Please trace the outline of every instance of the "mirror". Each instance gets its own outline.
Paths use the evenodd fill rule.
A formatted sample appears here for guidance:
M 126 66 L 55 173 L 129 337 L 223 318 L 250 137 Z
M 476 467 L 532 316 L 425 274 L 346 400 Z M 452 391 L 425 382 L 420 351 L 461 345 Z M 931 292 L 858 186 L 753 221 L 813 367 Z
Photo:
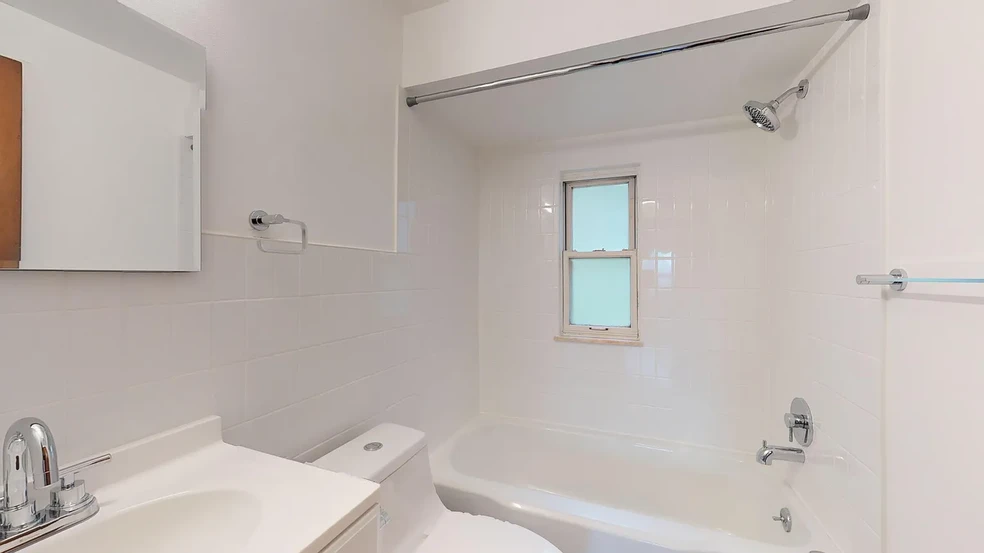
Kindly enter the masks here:
M 205 48 L 113 0 L 0 0 L 0 267 L 7 269 L 92 271 L 200 271 L 201 114 L 205 97 Z

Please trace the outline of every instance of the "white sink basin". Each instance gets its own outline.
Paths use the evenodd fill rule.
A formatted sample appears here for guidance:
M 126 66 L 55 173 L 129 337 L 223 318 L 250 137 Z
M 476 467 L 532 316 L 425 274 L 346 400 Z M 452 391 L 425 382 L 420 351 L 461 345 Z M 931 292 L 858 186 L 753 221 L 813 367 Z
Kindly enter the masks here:
M 128 508 L 104 519 L 99 517 L 78 526 L 71 532 L 39 543 L 29 550 L 38 553 L 137 553 L 212 553 L 218 551 L 238 551 L 248 543 L 262 516 L 262 505 L 259 499 L 245 492 L 232 490 L 187 493 L 164 498 Z
M 97 516 L 25 547 L 27 553 L 319 553 L 336 537 L 378 502 L 377 484 L 221 442 L 221 420 L 210 418 L 114 450 L 112 462 L 92 469 L 84 475 L 88 489 L 101 505 Z

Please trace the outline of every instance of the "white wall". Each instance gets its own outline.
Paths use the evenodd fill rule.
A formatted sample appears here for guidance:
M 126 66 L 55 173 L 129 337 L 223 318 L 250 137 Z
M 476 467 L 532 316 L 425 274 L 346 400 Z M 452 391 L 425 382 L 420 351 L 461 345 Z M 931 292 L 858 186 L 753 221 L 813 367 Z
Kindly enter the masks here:
M 263 209 L 307 222 L 315 243 L 389 250 L 395 249 L 396 180 L 395 176 L 396 110 L 400 80 L 402 7 L 396 0 L 295 0 L 286 5 L 268 0 L 247 0 L 231 3 L 219 0 L 125 0 L 125 4 L 175 29 L 207 47 L 209 63 L 208 84 L 209 107 L 204 122 L 208 163 L 204 166 L 204 230 L 243 236 L 249 229 L 245 219 L 252 210 Z M 295 238 L 295 229 L 275 229 Z
M 887 100 L 888 260 L 884 270 L 902 266 L 914 277 L 984 277 L 984 256 L 979 133 L 984 124 L 984 112 L 971 94 L 983 78 L 977 69 L 984 63 L 984 39 L 978 29 L 984 6 L 970 2 L 944 2 L 929 18 L 916 2 L 885 2 L 887 20 L 885 86 Z M 979 524 L 971 513 L 979 513 L 984 484 L 979 467 L 984 448 L 973 429 L 980 418 L 980 398 L 984 383 L 982 336 L 984 332 L 984 294 L 978 285 L 912 285 L 905 293 L 888 295 L 886 399 L 887 549 L 890 553 L 937 551 L 971 552 L 980 550 Z
M 251 238 L 205 234 L 202 273 L 185 274 L 0 272 L 0 371 L 5 383 L 0 396 L 0 428 L 22 416 L 37 416 L 50 422 L 65 462 L 210 414 L 221 414 L 228 441 L 307 461 L 377 421 L 388 420 L 423 428 L 437 442 L 478 409 L 477 318 L 477 167 L 471 152 L 441 130 L 411 116 L 405 125 L 410 142 L 403 188 L 404 254 L 314 246 L 302 257 L 260 254 Z M 319 121 L 298 123 L 301 98 L 293 108 L 269 104 L 268 92 L 290 86 L 277 94 L 313 94 L 305 79 L 316 89 L 326 76 L 351 70 L 350 57 L 301 48 L 308 41 L 316 48 L 325 34 L 334 36 L 348 56 L 360 48 L 365 37 L 400 28 L 388 11 L 371 11 L 363 0 L 338 0 L 281 11 L 270 2 L 228 3 L 211 2 L 170 12 L 173 2 L 144 3 L 144 8 L 158 7 L 207 39 L 213 51 L 210 107 L 205 143 L 206 229 L 221 229 L 224 215 L 244 221 L 247 206 L 239 186 L 266 184 L 261 174 L 320 174 L 325 159 L 352 158 L 372 167 L 393 165 L 393 149 L 366 146 L 367 136 Z M 362 62 L 374 71 L 364 77 L 352 76 L 304 108 L 316 115 L 337 109 L 352 96 L 380 97 L 392 91 L 373 64 L 378 52 L 368 51 Z M 321 199 L 359 193 L 350 180 L 322 180 L 316 189 L 263 187 L 273 206 L 310 204 L 310 214 L 321 209 Z M 285 77 L 275 64 L 258 63 L 255 45 L 240 44 L 251 31 L 257 44 L 275 44 L 292 64 L 291 51 L 319 57 L 318 71 L 298 70 Z M 323 152 L 275 165 L 255 150 L 262 141 L 273 156 L 287 154 L 314 133 Z M 349 204 L 345 221 L 366 218 L 344 232 L 357 235 L 379 215 L 378 204 Z M 339 12 L 368 10 L 357 34 L 351 18 L 334 18 Z M 350 127 L 370 107 L 348 103 Z M 395 219 L 392 208 L 382 225 L 391 234 Z M 343 209 L 335 202 L 326 213 Z M 372 21 L 370 13 L 388 17 Z
M 199 87 L 6 5 L 0 3 L 0 53 L 23 63 L 24 77 L 22 231 L 21 269 L 192 270 L 198 269 L 199 213 L 197 204 L 180 202 L 183 187 L 197 197 L 199 182 L 190 173 L 182 184 L 181 161 L 196 156 L 183 137 L 190 136 L 200 143 L 199 111 L 201 102 Z
M 633 135 L 590 144 L 532 153 L 494 155 L 483 160 L 481 183 L 480 333 L 483 411 L 609 431 L 752 451 L 759 447 L 768 406 L 768 376 L 762 332 L 765 319 L 765 199 L 767 167 L 760 162 L 767 136 L 742 122 L 723 128 L 704 128 L 695 125 L 655 130 L 656 137 Z M 560 327 L 560 216 L 561 172 L 640 163 L 638 224 L 641 348 L 554 342 Z
M 452 0 L 435 7 L 408 15 L 404 21 L 403 86 L 412 86 L 500 67 L 730 15 L 783 3 L 787 0 L 706 0 L 699 2 L 683 0 L 616 0 L 610 1 L 572 0 Z
M 786 443 L 787 435 L 782 419 L 794 397 L 804 397 L 811 406 L 818 430 L 815 441 L 807 450 L 807 464 L 792 468 L 789 480 L 844 553 L 874 553 L 881 551 L 883 458 L 881 445 L 884 350 L 884 307 L 878 287 L 858 287 L 853 280 L 858 273 L 882 273 L 884 254 L 883 226 L 884 182 L 882 178 L 882 110 L 880 74 L 881 15 L 877 2 L 872 17 L 863 24 L 844 27 L 805 72 L 812 82 L 809 97 L 795 104 L 795 114 L 786 115 L 780 136 L 771 136 L 765 146 L 773 161 L 768 194 L 768 284 L 770 304 L 771 408 L 764 436 L 772 443 Z
M 480 351 L 483 411 L 598 429 L 751 451 L 765 438 L 776 444 L 787 443 L 782 417 L 794 397 L 804 396 L 812 406 L 819 431 L 803 468 L 778 463 L 769 470 L 782 471 L 843 552 L 872 553 L 882 550 L 883 518 L 882 400 L 885 351 L 885 307 L 877 288 L 860 288 L 853 282 L 856 274 L 884 270 L 883 120 L 880 4 L 875 3 L 873 16 L 864 24 L 844 27 L 803 72 L 812 79 L 811 95 L 785 114 L 783 132 L 773 136 L 742 126 L 730 131 L 681 127 L 659 129 L 656 138 L 630 133 L 535 152 L 492 155 L 482 159 Z M 559 221 L 557 215 L 561 171 L 641 162 L 640 190 L 641 320 L 644 348 L 554 343 L 559 323 Z M 654 252 L 674 252 L 672 260 L 653 259 Z

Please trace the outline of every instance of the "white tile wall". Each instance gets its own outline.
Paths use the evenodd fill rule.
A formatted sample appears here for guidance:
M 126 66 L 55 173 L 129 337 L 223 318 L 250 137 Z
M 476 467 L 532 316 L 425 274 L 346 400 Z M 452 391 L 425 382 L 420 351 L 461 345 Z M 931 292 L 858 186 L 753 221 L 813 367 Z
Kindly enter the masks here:
M 477 313 L 477 203 L 476 168 L 471 153 L 418 122 L 410 165 L 411 175 L 401 196 L 414 208 L 407 217 L 407 252 L 398 254 L 312 245 L 301 257 L 261 254 L 251 238 L 205 235 L 202 272 L 189 274 L 54 273 L 0 272 L 0 374 L 5 379 L 0 393 L 0 428 L 23 416 L 39 416 L 50 424 L 66 462 L 214 413 L 222 416 L 227 440 L 278 455 L 309 460 L 377 421 L 388 420 L 422 428 L 437 443 L 478 410 Z
M 530 153 L 493 155 L 483 161 L 481 184 L 481 305 L 480 309 L 482 405 L 484 411 L 622 433 L 748 450 L 757 449 L 768 408 L 768 371 L 764 355 L 766 227 L 766 169 L 760 162 L 766 138 L 761 132 L 731 123 L 717 128 L 680 127 L 659 137 Z M 620 166 L 639 163 L 638 220 L 641 348 L 553 342 L 560 325 L 560 276 L 562 171 Z
M 881 549 L 881 440 L 884 307 L 878 288 L 857 288 L 853 277 L 860 272 L 884 272 L 881 93 L 878 74 L 880 15 L 877 2 L 872 19 L 837 36 L 807 70 L 814 84 L 809 99 L 798 103 L 778 136 L 752 130 L 664 129 L 656 139 L 629 139 L 536 152 L 491 155 L 483 160 L 481 186 L 480 360 L 484 411 L 611 431 L 754 451 L 763 437 L 780 444 L 787 438 L 781 419 L 793 397 L 804 396 L 811 404 L 820 429 L 805 467 L 780 467 L 844 552 L 872 553 Z M 642 165 L 639 181 L 640 309 L 643 349 L 553 342 L 559 326 L 560 172 L 635 163 Z
M 875 553 L 881 550 L 882 517 L 881 512 L 882 468 L 881 435 L 884 352 L 884 305 L 877 287 L 859 287 L 853 282 L 857 273 L 884 273 L 884 265 L 881 112 L 879 73 L 880 12 L 876 3 L 872 18 L 837 38 L 820 54 L 809 72 L 813 83 L 809 97 L 797 104 L 786 131 L 768 142 L 774 163 L 768 191 L 768 256 L 772 406 L 766 436 L 775 443 L 786 440 L 781 418 L 793 397 L 802 396 L 810 403 L 819 428 L 815 443 L 807 450 L 808 463 L 790 473 L 790 481 L 844 552 Z

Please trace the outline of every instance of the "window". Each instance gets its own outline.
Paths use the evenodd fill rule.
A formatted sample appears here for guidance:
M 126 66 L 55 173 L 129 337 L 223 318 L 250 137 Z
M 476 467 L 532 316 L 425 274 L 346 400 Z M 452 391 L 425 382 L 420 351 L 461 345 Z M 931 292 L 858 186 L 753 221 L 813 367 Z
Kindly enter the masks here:
M 630 341 L 638 340 L 637 277 L 637 266 L 635 218 L 635 177 L 626 177 L 565 182 L 566 204 L 566 235 L 563 259 L 563 337 L 614 339 Z

